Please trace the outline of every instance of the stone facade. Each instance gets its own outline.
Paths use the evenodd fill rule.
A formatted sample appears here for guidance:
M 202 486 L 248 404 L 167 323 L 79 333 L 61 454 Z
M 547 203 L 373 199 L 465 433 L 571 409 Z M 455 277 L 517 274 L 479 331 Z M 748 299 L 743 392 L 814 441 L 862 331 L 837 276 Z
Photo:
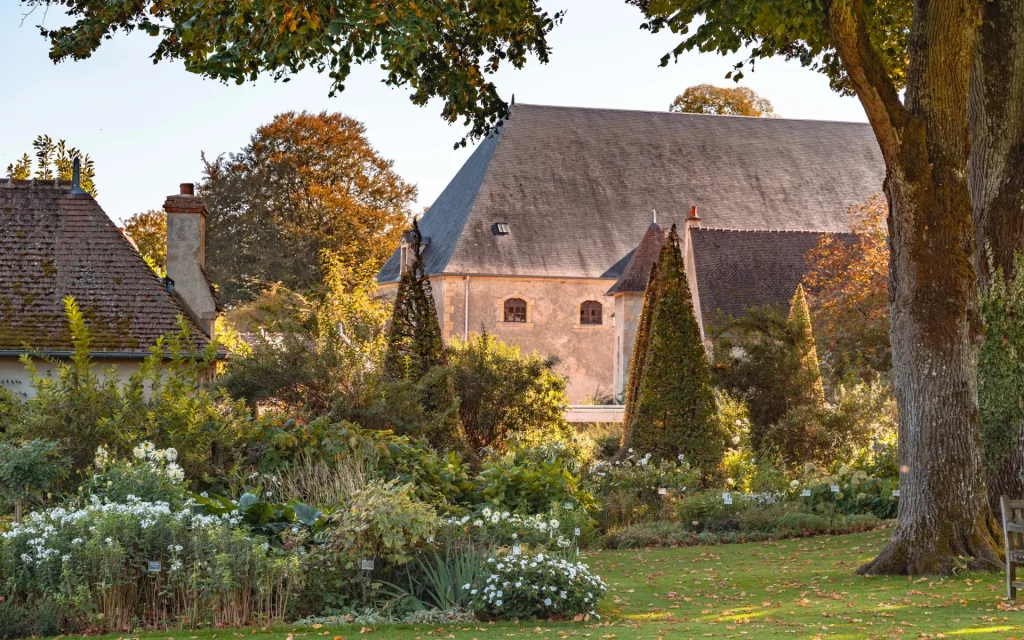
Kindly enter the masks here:
M 615 300 L 605 294 L 614 280 L 439 275 L 430 278 L 443 334 L 447 342 L 486 329 L 504 342 L 518 346 L 525 353 L 538 352 L 558 359 L 557 370 L 568 378 L 569 402 L 578 403 L 596 396 L 611 396 L 615 390 L 614 368 Z M 504 301 L 510 298 L 519 298 L 527 302 L 527 322 L 504 322 Z M 602 324 L 580 324 L 580 306 L 588 300 L 602 304 Z M 395 297 L 397 282 L 380 286 L 381 295 Z

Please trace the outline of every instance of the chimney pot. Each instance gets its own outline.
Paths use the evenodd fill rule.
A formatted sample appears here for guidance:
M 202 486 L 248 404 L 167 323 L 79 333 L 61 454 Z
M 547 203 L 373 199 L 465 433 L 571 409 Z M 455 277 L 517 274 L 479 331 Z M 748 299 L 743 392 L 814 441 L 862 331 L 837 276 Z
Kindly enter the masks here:
M 194 183 L 180 183 L 180 195 L 195 195 L 194 190 Z
M 697 214 L 697 209 L 696 205 L 692 205 L 690 210 L 689 217 L 689 218 L 694 219 L 699 219 L 699 216 Z

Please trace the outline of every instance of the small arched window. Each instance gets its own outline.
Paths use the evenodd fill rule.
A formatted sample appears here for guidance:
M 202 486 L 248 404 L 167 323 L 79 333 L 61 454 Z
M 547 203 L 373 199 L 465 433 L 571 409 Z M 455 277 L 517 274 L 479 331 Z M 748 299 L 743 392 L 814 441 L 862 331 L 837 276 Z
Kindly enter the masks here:
M 504 322 L 511 323 L 527 323 L 527 305 L 526 301 L 520 298 L 510 298 L 504 301 Z
M 603 310 L 602 303 L 595 301 L 584 301 L 580 307 L 580 324 L 585 325 L 602 325 Z

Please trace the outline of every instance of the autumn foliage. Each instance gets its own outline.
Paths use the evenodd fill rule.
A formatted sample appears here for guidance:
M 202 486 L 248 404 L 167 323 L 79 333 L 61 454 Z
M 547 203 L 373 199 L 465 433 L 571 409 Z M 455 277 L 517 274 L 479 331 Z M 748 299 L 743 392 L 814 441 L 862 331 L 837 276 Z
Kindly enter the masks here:
M 891 353 L 889 339 L 890 320 L 888 303 L 889 259 L 888 236 L 886 222 L 888 206 L 884 196 L 876 195 L 866 203 L 852 206 L 849 210 L 850 224 L 855 237 L 826 234 L 807 256 L 809 270 L 804 279 L 818 342 L 825 353 L 823 363 L 833 375 L 839 377 L 852 372 L 864 377 L 874 372 L 888 371 L 891 367 Z

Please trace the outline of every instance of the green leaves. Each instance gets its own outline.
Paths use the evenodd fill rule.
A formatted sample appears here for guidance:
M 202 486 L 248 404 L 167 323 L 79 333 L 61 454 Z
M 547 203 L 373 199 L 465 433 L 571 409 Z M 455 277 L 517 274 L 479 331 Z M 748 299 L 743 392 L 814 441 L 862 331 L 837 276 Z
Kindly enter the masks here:
M 330 74 L 332 94 L 343 89 L 352 66 L 378 61 L 387 73 L 387 85 L 411 87 L 413 103 L 422 105 L 435 96 L 443 100 L 442 116 L 453 123 L 461 118 L 471 127 L 470 137 L 483 136 L 509 112 L 489 78 L 504 62 L 520 69 L 532 55 L 546 63 L 550 51 L 546 36 L 561 19 L 561 13 L 550 14 L 542 10 L 536 0 L 484 0 L 401 2 L 374 0 L 316 0 L 302 3 L 295 0 L 250 0 L 243 2 L 198 2 L 187 0 L 21 0 L 28 5 L 60 5 L 74 20 L 73 24 L 53 29 L 42 26 L 39 31 L 50 41 L 50 57 L 55 61 L 89 58 L 112 34 L 138 29 L 159 39 L 152 55 L 153 61 L 180 60 L 190 72 L 219 80 L 240 83 L 266 75 L 281 81 L 307 67 Z

